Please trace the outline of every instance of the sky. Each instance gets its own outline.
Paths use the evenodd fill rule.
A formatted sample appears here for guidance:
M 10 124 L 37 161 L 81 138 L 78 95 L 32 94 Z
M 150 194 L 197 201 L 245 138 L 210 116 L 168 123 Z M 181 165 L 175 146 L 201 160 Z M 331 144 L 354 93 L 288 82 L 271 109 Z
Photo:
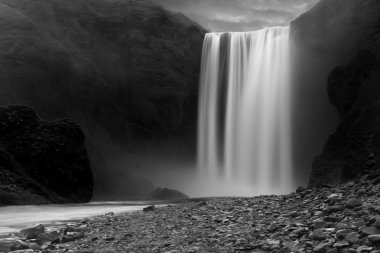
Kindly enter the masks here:
M 216 32 L 221 31 L 254 31 L 265 27 L 290 25 L 288 24 L 301 14 L 309 9 L 320 0 L 152 0 L 161 5 L 168 10 L 181 13 L 193 20 L 210 31 Z

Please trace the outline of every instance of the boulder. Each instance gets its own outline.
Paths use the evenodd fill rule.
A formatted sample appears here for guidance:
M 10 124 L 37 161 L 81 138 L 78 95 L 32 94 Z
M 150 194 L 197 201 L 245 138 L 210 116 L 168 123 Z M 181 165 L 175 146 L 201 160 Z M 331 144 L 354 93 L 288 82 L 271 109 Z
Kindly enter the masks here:
M 87 202 L 92 198 L 94 184 L 92 172 L 84 143 L 85 137 L 79 125 L 73 121 L 68 119 L 57 120 L 52 122 L 42 120 L 31 108 L 23 106 L 0 107 L 0 150 L 9 158 L 6 163 L 0 165 L 0 205 L 4 205 L 77 202 Z
M 157 188 L 153 193 L 153 199 L 164 200 L 176 200 L 187 199 L 190 198 L 186 195 L 178 191 L 169 189 L 167 188 Z
M 44 233 L 45 231 L 45 227 L 42 225 L 40 224 L 32 227 L 28 227 L 21 230 L 20 231 L 20 238 L 25 239 L 36 239 L 39 235 Z

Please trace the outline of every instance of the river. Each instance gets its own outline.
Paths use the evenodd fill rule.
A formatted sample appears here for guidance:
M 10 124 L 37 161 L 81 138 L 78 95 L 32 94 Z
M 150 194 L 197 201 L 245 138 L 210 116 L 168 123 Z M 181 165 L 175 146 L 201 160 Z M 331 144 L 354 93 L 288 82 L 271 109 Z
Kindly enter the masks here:
M 112 212 L 116 214 L 141 210 L 150 204 L 146 202 L 135 202 L 92 202 L 85 204 L 75 204 L 53 205 L 40 205 L 36 206 L 32 205 L 22 206 L 12 206 L 0 207 L 0 236 L 4 237 L 10 233 L 16 232 L 25 227 L 36 224 L 50 224 L 48 225 L 60 224 L 74 221 L 89 217 L 96 216 Z

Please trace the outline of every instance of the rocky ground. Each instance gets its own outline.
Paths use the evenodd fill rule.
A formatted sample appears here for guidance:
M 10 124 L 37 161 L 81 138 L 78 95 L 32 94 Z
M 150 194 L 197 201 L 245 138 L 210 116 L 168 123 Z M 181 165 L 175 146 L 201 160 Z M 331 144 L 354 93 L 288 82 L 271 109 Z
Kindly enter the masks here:
M 19 235 L 23 239 L 13 244 L 13 250 L 29 247 L 42 252 L 183 252 L 343 252 L 365 252 L 380 253 L 380 172 L 372 171 L 359 179 L 336 187 L 327 186 L 317 189 L 308 189 L 300 188 L 293 194 L 282 196 L 261 196 L 250 198 L 223 198 L 195 200 L 160 208 L 149 208 L 144 211 L 119 215 L 109 214 L 81 221 L 56 232 L 47 232 L 40 226 L 26 231 L 22 230 Z M 34 252 L 30 249 L 23 252 Z

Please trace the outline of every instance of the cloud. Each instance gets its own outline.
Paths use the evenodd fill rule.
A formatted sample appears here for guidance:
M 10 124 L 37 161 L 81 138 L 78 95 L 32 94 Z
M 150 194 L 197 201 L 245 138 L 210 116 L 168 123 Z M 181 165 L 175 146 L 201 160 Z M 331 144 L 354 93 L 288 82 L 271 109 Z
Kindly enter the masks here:
M 201 25 L 211 31 L 246 31 L 257 30 L 265 27 L 274 26 L 282 26 L 287 25 L 298 16 L 309 9 L 320 0 L 152 0 L 161 5 L 168 10 L 182 13 Z

